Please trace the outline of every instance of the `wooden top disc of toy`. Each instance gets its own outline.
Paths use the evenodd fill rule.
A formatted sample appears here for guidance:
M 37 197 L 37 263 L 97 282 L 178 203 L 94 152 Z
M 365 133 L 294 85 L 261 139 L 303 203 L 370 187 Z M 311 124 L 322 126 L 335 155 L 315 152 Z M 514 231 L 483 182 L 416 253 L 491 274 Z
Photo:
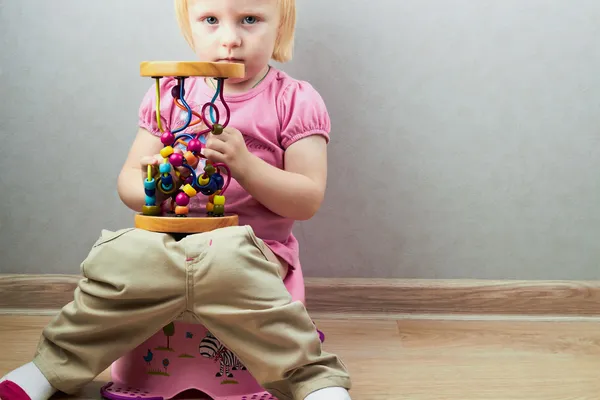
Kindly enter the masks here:
M 135 215 L 135 227 L 149 231 L 167 233 L 187 233 L 189 234 L 206 232 L 230 226 L 238 226 L 238 215 L 226 215 L 222 217 L 195 216 L 189 215 L 185 217 L 167 216 L 150 216 L 139 213 Z
M 245 68 L 244 64 L 238 63 L 193 62 L 177 61 L 145 61 L 140 64 L 140 75 L 146 77 L 187 77 L 194 76 L 218 78 L 245 78 Z

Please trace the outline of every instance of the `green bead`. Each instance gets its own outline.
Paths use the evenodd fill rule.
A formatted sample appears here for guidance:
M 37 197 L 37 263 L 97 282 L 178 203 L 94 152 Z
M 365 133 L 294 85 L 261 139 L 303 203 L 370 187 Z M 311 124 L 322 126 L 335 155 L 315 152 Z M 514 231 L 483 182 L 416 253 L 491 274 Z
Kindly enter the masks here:
M 216 171 L 215 167 L 213 165 L 207 164 L 204 169 L 205 173 L 209 176 L 213 175 Z
M 212 133 L 215 135 L 220 135 L 223 131 L 223 127 L 222 125 L 217 123 L 213 125 Z
M 214 216 L 223 216 L 224 214 L 224 210 L 225 206 L 223 205 L 219 205 L 215 204 L 214 207 L 213 212 Z
M 162 213 L 161 207 L 156 205 L 144 205 L 142 209 L 142 211 L 143 215 L 154 216 L 160 216 Z

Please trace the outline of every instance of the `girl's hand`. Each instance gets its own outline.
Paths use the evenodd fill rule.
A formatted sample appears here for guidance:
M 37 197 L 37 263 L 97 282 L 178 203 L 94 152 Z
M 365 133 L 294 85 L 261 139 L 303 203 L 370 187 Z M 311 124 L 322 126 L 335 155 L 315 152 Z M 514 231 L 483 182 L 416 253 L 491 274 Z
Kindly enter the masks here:
M 156 155 L 142 157 L 140 160 L 141 174 L 144 181 L 148 178 L 148 166 L 152 166 L 152 177 L 155 177 L 159 170 L 159 165 L 164 163 L 164 159 L 161 154 L 154 154 Z M 177 167 L 178 172 L 179 171 L 182 178 L 179 178 L 175 172 L 174 168 L 171 164 L 171 176 L 173 177 L 173 181 L 176 185 L 183 178 L 187 177 L 190 173 L 188 169 L 184 167 Z M 160 190 L 156 190 L 157 201 L 161 202 L 171 196 L 163 194 Z M 175 147 L 174 152 L 179 154 L 183 154 L 181 150 Z
M 153 168 L 153 175 L 157 174 L 159 170 L 159 165 L 164 163 L 164 159 L 161 154 L 154 154 L 156 155 L 142 157 L 140 160 L 141 170 L 143 178 L 146 179 L 147 177 L 147 168 L 150 164 Z M 190 174 L 190 172 L 187 168 L 183 167 L 178 167 L 177 169 L 180 173 L 184 177 Z M 171 164 L 171 174 L 175 180 L 177 176 L 175 173 L 174 168 Z M 179 148 L 175 148 L 173 152 L 183 155 L 183 152 Z
M 251 155 L 246 146 L 243 136 L 240 131 L 232 127 L 226 127 L 221 134 L 217 135 L 210 133 L 207 139 L 205 148 L 203 148 L 202 153 L 207 159 L 214 163 L 225 163 L 231 171 L 232 178 L 238 179 L 246 170 L 251 160 Z

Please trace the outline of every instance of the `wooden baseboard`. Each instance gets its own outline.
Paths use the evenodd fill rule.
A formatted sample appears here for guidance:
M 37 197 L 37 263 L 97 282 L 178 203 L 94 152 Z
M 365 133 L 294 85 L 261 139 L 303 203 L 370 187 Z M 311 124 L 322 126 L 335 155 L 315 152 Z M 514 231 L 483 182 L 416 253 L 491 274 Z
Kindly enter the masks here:
M 401 314 L 438 315 L 472 315 L 600 317 L 600 281 L 517 281 L 473 280 L 415 280 L 381 279 L 313 278 L 305 278 L 307 307 L 311 313 L 384 316 Z M 0 274 L 0 309 L 17 309 L 32 312 L 57 310 L 72 300 L 74 290 L 79 279 L 77 275 L 16 275 Z

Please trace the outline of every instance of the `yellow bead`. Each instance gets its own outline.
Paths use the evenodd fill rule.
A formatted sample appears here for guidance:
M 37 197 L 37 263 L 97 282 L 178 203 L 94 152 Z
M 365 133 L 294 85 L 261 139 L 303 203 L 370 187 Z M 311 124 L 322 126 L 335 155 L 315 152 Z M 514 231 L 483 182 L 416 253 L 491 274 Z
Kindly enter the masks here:
M 183 191 L 191 198 L 197 195 L 197 192 L 191 185 L 187 184 L 183 187 Z
M 224 205 L 225 203 L 225 196 L 218 195 L 214 197 L 214 199 L 213 203 L 216 205 Z
M 202 175 L 198 177 L 198 183 L 200 186 L 204 186 L 208 184 L 210 180 L 209 176 L 205 177 Z
M 160 151 L 160 153 L 163 158 L 167 158 L 168 157 L 172 154 L 174 153 L 174 151 L 173 147 L 169 146 L 165 147 Z

